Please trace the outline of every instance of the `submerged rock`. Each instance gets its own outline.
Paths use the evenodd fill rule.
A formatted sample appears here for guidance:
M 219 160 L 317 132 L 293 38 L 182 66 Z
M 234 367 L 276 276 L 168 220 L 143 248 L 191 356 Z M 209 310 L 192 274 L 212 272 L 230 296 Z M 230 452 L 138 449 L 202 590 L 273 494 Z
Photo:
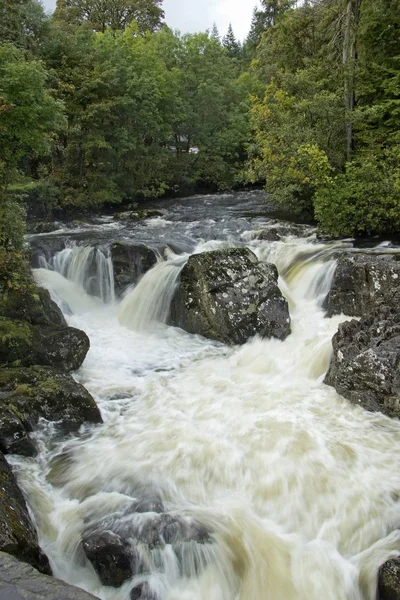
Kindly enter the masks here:
M 27 507 L 22 493 L 17 484 L 10 467 L 4 457 L 0 452 L 0 552 L 6 552 L 33 566 L 38 569 L 43 573 L 51 573 L 50 568 L 47 558 L 39 547 L 36 532 L 28 513 Z M 4 581 L 3 574 L 3 569 L 0 561 L 0 581 Z M 4 560 L 3 554 L 0 554 L 1 558 Z
M 394 307 L 399 305 L 400 299 L 400 264 L 395 255 L 379 255 L 362 253 L 352 254 L 347 253 L 339 256 L 337 265 L 331 289 L 326 299 L 327 316 L 343 313 L 349 316 L 362 316 L 375 310 L 381 306 L 385 305 Z
M 400 417 L 400 313 L 396 310 L 391 311 L 388 307 L 383 307 L 373 315 L 362 318 L 360 321 L 354 320 L 340 324 L 339 328 L 332 341 L 333 349 L 333 356 L 325 379 L 325 383 L 334 387 L 341 394 L 352 402 L 358 404 L 371 411 L 379 411 L 391 417 Z
M 198 575 L 207 563 L 209 553 L 208 549 L 212 543 L 209 531 L 203 526 L 188 518 L 182 517 L 174 513 L 160 512 L 163 507 L 160 499 L 148 500 L 151 497 L 134 500 L 130 507 L 122 511 L 88 523 L 82 535 L 82 544 L 85 554 L 92 564 L 103 584 L 118 587 L 134 575 L 142 575 L 158 569 L 162 562 L 161 553 L 168 545 L 168 560 L 175 556 L 176 567 L 184 578 Z M 152 599 L 150 588 L 146 584 L 142 588 L 139 584 L 132 597 Z
M 378 596 L 379 600 L 400 600 L 400 557 L 386 561 L 380 568 L 378 575 Z
M 156 264 L 157 258 L 155 251 L 143 244 L 130 244 L 123 242 L 114 242 L 111 246 L 110 251 L 113 267 L 115 291 L 117 295 L 121 295 L 124 290 L 130 285 L 137 282 L 139 278 Z
M 299 237 L 308 237 L 315 233 L 316 229 L 309 225 L 303 224 L 299 224 L 277 220 L 271 220 L 268 227 L 263 229 L 258 232 L 256 238 L 265 241 L 279 241 L 283 238 L 288 236 Z
M 6 600 L 95 600 L 95 596 L 92 595 L 79 588 L 69 585 L 62 581 L 56 578 L 41 574 L 31 566 L 20 561 L 6 553 L 0 552 L 0 599 Z
M 134 587 L 131 591 L 130 600 L 157 600 L 158 596 L 152 591 L 148 582 L 143 582 Z
M 191 256 L 181 273 L 179 287 L 172 301 L 170 323 L 187 331 L 230 344 L 242 344 L 256 334 L 266 337 L 276 337 L 282 340 L 290 334 L 290 320 L 287 302 L 278 287 L 278 272 L 274 265 L 260 262 L 250 250 L 243 248 L 211 251 Z
M 122 540 L 117 534 L 107 531 L 102 532 L 95 532 L 83 538 L 82 543 L 84 552 L 96 571 L 103 585 L 118 587 L 132 576 L 141 573 L 143 568 L 139 553 L 130 545 Z
M 3 451 L 8 452 L 12 451 L 30 455 L 35 452 L 29 439 L 29 434 L 41 418 L 51 421 L 56 421 L 63 430 L 70 431 L 76 430 L 84 423 L 98 423 L 102 422 L 99 410 L 94 400 L 87 390 L 70 376 L 49 367 L 34 366 L 29 368 L 5 368 L 0 370 L 0 412 L 4 417 L 0 421 L 0 441 Z

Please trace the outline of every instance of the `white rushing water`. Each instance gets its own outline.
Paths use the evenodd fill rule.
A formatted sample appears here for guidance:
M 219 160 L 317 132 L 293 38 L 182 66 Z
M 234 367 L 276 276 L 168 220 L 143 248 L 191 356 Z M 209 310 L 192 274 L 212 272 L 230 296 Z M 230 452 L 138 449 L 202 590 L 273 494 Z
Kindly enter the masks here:
M 289 301 L 293 333 L 284 341 L 255 338 L 241 347 L 230 347 L 159 324 L 167 318 L 168 304 L 186 256 L 156 265 L 120 303 L 107 304 L 88 296 L 81 262 L 74 272 L 70 257 L 67 270 L 53 261 L 54 270 L 37 269 L 36 279 L 70 308 L 69 324 L 86 330 L 92 347 L 77 377 L 95 397 L 102 411 L 104 424 L 68 440 L 49 442 L 48 428 L 38 434 L 41 450 L 38 460 L 14 459 L 38 526 L 40 539 L 56 575 L 107 600 L 128 600 L 133 585 L 146 581 L 161 600 L 375 600 L 377 567 L 400 548 L 399 469 L 400 423 L 352 405 L 323 383 L 331 352 L 331 338 L 343 317 L 325 318 L 321 307 L 332 280 L 335 264 L 328 247 L 290 238 L 284 242 L 247 242 L 260 259 L 275 262 L 281 274 L 280 286 Z M 161 498 L 169 513 L 208 528 L 212 543 L 202 544 L 190 543 L 185 557 L 177 558 L 170 545 L 147 551 L 150 571 L 117 588 L 102 586 L 90 565 L 84 558 L 79 541 L 86 524 L 124 511 L 145 489 Z M 218 246 L 218 241 L 208 243 L 207 248 Z

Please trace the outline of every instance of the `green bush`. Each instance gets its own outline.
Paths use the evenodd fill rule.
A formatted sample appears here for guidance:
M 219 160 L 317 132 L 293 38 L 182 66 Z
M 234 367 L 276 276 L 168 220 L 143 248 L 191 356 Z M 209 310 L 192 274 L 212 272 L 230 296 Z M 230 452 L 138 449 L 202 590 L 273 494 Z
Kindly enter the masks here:
M 400 153 L 399 148 L 385 151 L 379 156 L 373 154 L 360 157 L 352 162 L 347 164 L 345 172 L 336 176 L 331 182 L 318 189 L 314 197 L 315 217 L 323 232 L 337 237 L 346 236 L 358 236 L 378 234 L 389 234 L 400 231 Z

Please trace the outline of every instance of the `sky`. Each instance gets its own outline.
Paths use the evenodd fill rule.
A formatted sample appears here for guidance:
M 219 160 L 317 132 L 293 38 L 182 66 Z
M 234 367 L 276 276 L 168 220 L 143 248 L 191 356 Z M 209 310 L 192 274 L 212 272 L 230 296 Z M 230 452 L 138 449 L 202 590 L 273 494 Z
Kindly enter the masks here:
M 164 0 L 163 5 L 166 17 L 167 24 L 173 29 L 179 29 L 182 33 L 189 32 L 204 31 L 212 28 L 214 21 L 217 25 L 221 36 L 225 35 L 230 21 L 237 38 L 242 41 L 246 37 L 249 30 L 251 19 L 253 9 L 255 5 L 259 4 L 258 0 Z M 42 0 L 44 7 L 49 11 L 55 8 L 56 0 Z

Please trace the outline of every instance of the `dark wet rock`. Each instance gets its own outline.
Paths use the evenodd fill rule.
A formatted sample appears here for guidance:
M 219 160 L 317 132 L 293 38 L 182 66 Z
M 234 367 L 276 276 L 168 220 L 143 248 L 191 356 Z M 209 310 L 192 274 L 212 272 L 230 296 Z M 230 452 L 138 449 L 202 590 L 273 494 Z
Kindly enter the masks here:
M 159 217 L 163 217 L 163 212 L 159 210 L 155 209 L 136 209 L 138 210 L 120 212 L 115 214 L 114 217 L 116 220 L 125 221 L 138 221 L 150 218 Z
M 400 600 L 400 557 L 394 558 L 387 561 L 380 567 L 378 575 L 378 596 L 379 600 Z
M 103 585 L 118 587 L 132 576 L 143 572 L 143 563 L 137 550 L 115 533 L 108 531 L 94 532 L 90 534 L 85 534 L 82 541 L 84 552 L 96 571 Z
M 317 231 L 311 225 L 299 224 L 276 220 L 271 220 L 269 226 L 259 231 L 256 238 L 265 241 L 279 241 L 283 238 L 288 236 L 301 237 L 308 237 Z
M 399 305 L 400 299 L 400 264 L 395 255 L 381 255 L 362 253 L 345 253 L 339 257 L 331 289 L 326 300 L 327 316 L 343 313 L 350 316 L 362 316 L 375 310 L 381 306 L 385 305 L 394 307 Z
M 139 278 L 156 264 L 157 258 L 155 251 L 143 244 L 130 244 L 122 242 L 114 242 L 111 246 L 110 250 L 113 266 L 115 291 L 118 296 L 130 285 L 137 282 Z
M 151 590 L 150 586 L 146 581 L 135 586 L 131 591 L 130 600 L 158 600 L 158 596 Z
M 0 551 L 9 553 L 21 560 L 30 564 L 44 573 L 51 573 L 50 568 L 47 558 L 39 547 L 36 533 L 32 522 L 29 516 L 25 500 L 12 472 L 2 453 L 0 453 Z
M 208 550 L 204 546 L 212 543 L 209 531 L 203 526 L 188 518 L 181 517 L 172 513 L 138 512 L 131 512 L 131 506 L 128 510 L 110 515 L 97 522 L 86 523 L 86 528 L 82 536 L 84 550 L 103 583 L 117 587 L 132 576 L 149 572 L 151 568 L 148 557 L 154 549 L 163 549 L 169 544 L 177 559 L 182 576 L 198 575 L 207 563 Z M 150 555 L 156 560 L 158 553 Z M 139 595 L 140 588 L 135 592 Z
M 172 301 L 170 323 L 187 331 L 226 343 L 242 344 L 256 334 L 266 337 L 275 337 L 284 340 L 290 332 L 290 320 L 287 302 L 281 293 L 277 284 L 278 276 L 276 267 L 271 264 L 259 262 L 257 258 L 250 250 L 243 248 L 234 248 L 203 253 L 191 256 L 181 273 L 179 287 Z
M 90 345 L 89 339 L 83 331 L 66 326 L 31 325 L 28 321 L 12 320 L 0 316 L 0 365 L 26 366 L 33 365 L 44 365 L 51 366 L 68 371 L 78 369 L 84 361 Z
M 28 228 L 28 232 L 32 234 L 38 234 L 49 233 L 58 229 L 59 229 L 59 224 L 53 222 L 39 221 L 29 223 L 29 220 L 27 224 Z
M 18 560 L 6 553 L 0 552 L 0 600 L 95 600 L 94 596 L 76 587 L 69 585 L 62 581 L 56 578 L 41 574 L 31 566 Z
M 341 394 L 352 402 L 358 404 L 371 411 L 379 411 L 391 417 L 400 417 L 400 315 L 397 309 L 391 311 L 388 307 L 383 307 L 374 314 L 363 318 L 359 321 L 353 320 L 340 324 L 338 331 L 332 339 L 333 353 L 329 369 L 325 378 L 325 383 L 334 387 Z
M 61 311 L 58 307 L 51 299 L 48 291 L 32 283 L 19 290 L 10 290 L 0 296 L 0 315 L 11 320 L 25 321 L 32 325 L 41 325 L 50 326 L 55 325 L 66 328 L 67 324 Z
M 10 409 L 2 405 L 1 399 L 0 404 L 1 409 L 0 414 L 0 451 L 5 454 L 12 453 L 19 454 L 23 456 L 35 456 L 37 453 L 37 449 L 35 443 L 30 439 L 29 435 L 19 417 Z
M 27 432 L 31 431 L 41 417 L 49 421 L 57 421 L 64 430 L 71 431 L 77 430 L 84 422 L 95 423 L 102 422 L 99 410 L 94 400 L 87 390 L 69 375 L 48 367 L 33 366 L 28 368 L 5 368 L 0 370 L 0 410 L 6 409 L 12 413 L 23 425 Z

